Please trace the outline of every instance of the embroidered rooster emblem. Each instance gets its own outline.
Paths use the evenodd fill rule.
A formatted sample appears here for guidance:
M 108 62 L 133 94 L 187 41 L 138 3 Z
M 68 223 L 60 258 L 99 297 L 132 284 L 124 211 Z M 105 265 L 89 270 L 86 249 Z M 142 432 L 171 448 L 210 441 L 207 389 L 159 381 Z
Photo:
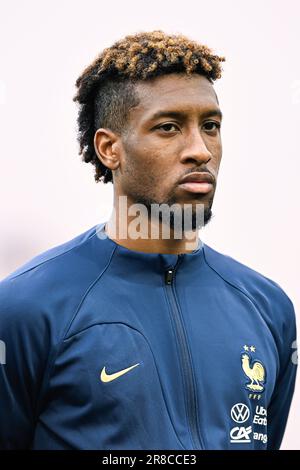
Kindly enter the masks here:
M 257 391 L 261 392 L 264 391 L 264 386 L 261 384 L 265 383 L 265 375 L 266 377 L 265 369 L 262 363 L 258 360 L 251 364 L 250 363 L 251 358 L 249 354 L 243 353 L 241 357 L 242 367 L 245 375 L 252 381 L 246 384 L 246 389 L 253 391 Z

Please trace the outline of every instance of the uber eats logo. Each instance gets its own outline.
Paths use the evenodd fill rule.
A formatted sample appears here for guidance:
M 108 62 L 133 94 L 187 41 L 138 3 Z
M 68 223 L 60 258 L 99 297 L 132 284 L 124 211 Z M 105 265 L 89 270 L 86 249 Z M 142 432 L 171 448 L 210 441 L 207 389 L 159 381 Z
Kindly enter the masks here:
M 267 410 L 262 406 L 258 406 L 257 404 L 255 411 L 256 414 L 255 415 L 253 421 L 254 424 L 257 424 L 267 426 Z

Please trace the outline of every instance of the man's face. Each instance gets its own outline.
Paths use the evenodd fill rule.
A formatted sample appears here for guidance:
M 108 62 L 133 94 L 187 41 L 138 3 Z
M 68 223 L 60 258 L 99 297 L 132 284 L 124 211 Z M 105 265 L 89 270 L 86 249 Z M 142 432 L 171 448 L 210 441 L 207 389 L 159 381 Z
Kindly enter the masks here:
M 221 118 L 217 98 L 212 85 L 206 77 L 195 74 L 189 77 L 184 74 L 174 73 L 143 82 L 139 82 L 136 87 L 141 103 L 130 111 L 128 131 L 121 141 L 124 149 L 117 178 L 117 195 L 126 195 L 130 203 L 144 203 L 150 212 L 151 204 L 180 204 L 183 209 L 183 204 L 192 204 L 193 210 L 193 230 L 195 227 L 196 203 L 204 205 L 204 222 L 207 223 L 211 216 L 211 208 L 216 187 L 216 181 L 222 153 L 220 130 Z M 213 184 L 208 192 L 192 192 L 179 185 L 180 179 L 191 172 L 209 172 L 213 178 Z M 161 116 L 154 116 L 159 112 Z

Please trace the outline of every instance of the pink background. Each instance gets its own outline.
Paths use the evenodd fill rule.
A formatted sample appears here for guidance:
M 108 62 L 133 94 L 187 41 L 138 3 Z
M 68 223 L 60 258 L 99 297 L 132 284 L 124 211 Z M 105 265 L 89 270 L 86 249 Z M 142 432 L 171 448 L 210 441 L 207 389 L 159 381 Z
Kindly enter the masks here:
M 214 218 L 201 235 L 202 239 L 214 248 L 239 260 L 279 283 L 291 298 L 299 315 L 300 308 L 299 203 L 299 120 L 300 104 L 299 23 L 300 5 L 298 1 L 256 0 L 249 2 L 234 0 L 195 1 L 167 0 L 113 2 L 64 0 L 56 1 L 19 0 L 2 3 L 0 25 L 0 177 L 0 279 L 36 254 L 69 239 L 109 217 L 112 207 L 112 186 L 94 183 L 93 168 L 80 161 L 76 140 L 76 105 L 71 101 L 75 91 L 74 82 L 85 66 L 105 47 L 127 34 L 145 30 L 161 29 L 170 33 L 182 33 L 209 46 L 218 54 L 227 56 L 223 77 L 215 86 L 224 115 L 223 130 L 223 156 L 214 206 Z M 300 449 L 298 428 L 300 423 L 300 386 L 296 390 L 282 449 Z

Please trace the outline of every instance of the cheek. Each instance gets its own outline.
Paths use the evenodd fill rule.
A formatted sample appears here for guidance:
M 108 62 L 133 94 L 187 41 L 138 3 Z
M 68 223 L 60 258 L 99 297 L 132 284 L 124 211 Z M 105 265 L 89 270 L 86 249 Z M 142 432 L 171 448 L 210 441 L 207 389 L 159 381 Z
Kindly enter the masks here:
M 123 164 L 123 168 L 122 185 L 126 192 L 131 193 L 137 193 L 141 195 L 151 194 L 157 191 L 159 172 L 157 170 L 157 164 L 156 159 L 149 155 L 147 148 L 141 148 L 133 152 L 133 151 L 126 155 Z
M 222 156 L 222 145 L 221 140 L 219 140 L 212 143 L 211 144 L 209 148 L 210 151 L 212 155 L 211 163 L 211 167 L 212 166 L 217 170 L 220 164 L 220 163 Z
M 221 135 L 210 138 L 205 142 L 207 147 L 212 154 L 216 157 L 218 157 L 222 152 L 222 146 Z
M 161 165 L 161 155 L 159 159 L 152 155 L 152 159 L 150 157 L 143 167 L 139 173 L 140 177 L 135 186 L 135 190 L 153 200 L 160 202 L 165 200 L 166 194 L 168 194 L 170 189 L 168 185 L 168 181 L 170 177 L 170 164 Z
M 124 175 L 126 178 L 126 186 L 137 190 L 142 194 L 151 194 L 157 196 L 163 195 L 167 190 L 172 168 L 175 163 L 174 158 L 178 153 L 178 149 L 174 150 L 170 145 L 162 146 L 161 142 L 156 146 L 152 140 L 151 144 L 144 139 L 142 143 L 139 139 L 134 139 L 127 143 L 125 151 L 125 155 L 123 164 L 124 170 Z
M 136 176 L 143 175 L 144 180 L 151 180 L 160 181 L 162 175 L 167 171 L 168 165 L 168 159 L 161 148 L 157 149 L 152 145 L 131 145 L 126 154 L 124 165 L 125 169 L 129 168 L 135 172 Z

